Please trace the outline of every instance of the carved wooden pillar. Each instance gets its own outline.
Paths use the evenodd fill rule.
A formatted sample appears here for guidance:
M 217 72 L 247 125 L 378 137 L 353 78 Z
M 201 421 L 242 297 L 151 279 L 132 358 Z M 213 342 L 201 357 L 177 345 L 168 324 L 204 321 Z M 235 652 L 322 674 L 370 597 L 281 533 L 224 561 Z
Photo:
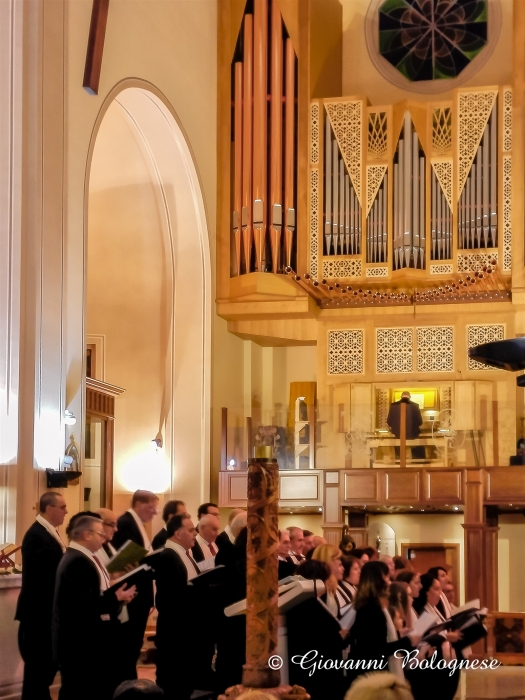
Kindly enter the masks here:
M 280 671 L 270 668 L 268 664 L 269 657 L 276 653 L 278 636 L 278 560 L 277 556 L 278 540 L 278 511 L 279 483 L 278 464 L 276 459 L 257 458 L 249 460 L 248 483 L 248 533 L 247 556 L 247 603 L 246 620 L 247 630 L 246 663 L 243 672 L 243 687 L 276 688 L 280 683 Z
M 324 471 L 324 497 L 323 522 L 322 526 L 323 530 L 323 534 L 328 543 L 338 547 L 342 536 L 344 524 L 342 519 L 341 496 L 341 475 L 340 470 Z

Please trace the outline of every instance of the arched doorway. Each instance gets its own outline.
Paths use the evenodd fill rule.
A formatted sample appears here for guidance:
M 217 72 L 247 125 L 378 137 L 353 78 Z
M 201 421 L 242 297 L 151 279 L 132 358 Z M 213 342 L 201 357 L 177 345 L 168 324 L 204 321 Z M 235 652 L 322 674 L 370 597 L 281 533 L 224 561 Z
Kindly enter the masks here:
M 121 511 L 129 505 L 129 493 L 140 487 L 184 499 L 191 508 L 206 499 L 209 490 L 211 291 L 211 272 L 208 234 L 203 199 L 196 169 L 186 139 L 171 109 L 158 93 L 135 83 L 133 87 L 121 86 L 106 100 L 92 139 L 87 181 L 88 197 L 87 242 L 86 339 L 97 351 L 92 370 L 95 377 L 126 389 L 116 402 L 114 478 L 114 508 Z M 86 485 L 96 477 L 97 451 L 93 435 L 87 435 L 88 457 L 84 466 Z M 159 452 L 151 449 L 151 442 L 160 432 L 164 448 Z

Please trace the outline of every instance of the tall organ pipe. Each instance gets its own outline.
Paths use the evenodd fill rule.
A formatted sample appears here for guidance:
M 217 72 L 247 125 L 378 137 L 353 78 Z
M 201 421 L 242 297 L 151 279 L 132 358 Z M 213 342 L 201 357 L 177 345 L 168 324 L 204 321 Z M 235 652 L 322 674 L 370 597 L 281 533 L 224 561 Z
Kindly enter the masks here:
M 253 120 L 251 95 L 253 94 L 253 16 L 248 14 L 244 18 L 244 58 L 243 81 L 243 138 L 242 161 L 242 222 L 245 269 L 246 273 L 251 272 L 251 257 L 253 241 L 252 196 L 253 138 Z
M 419 188 L 420 184 L 419 179 L 419 158 L 418 137 L 415 130 L 412 135 L 412 245 L 414 260 L 414 267 L 419 268 L 419 258 L 421 253 L 419 227 Z
M 282 195 L 283 191 L 282 182 L 282 157 L 283 153 L 282 122 L 283 74 L 283 44 L 281 15 L 277 3 L 273 1 L 271 13 L 271 132 L 270 170 L 271 222 L 270 240 L 272 259 L 272 269 L 275 274 L 280 268 L 280 254 L 282 230 Z
M 285 251 L 286 265 L 290 267 L 291 263 L 293 242 L 296 228 L 296 215 L 294 205 L 294 193 L 295 189 L 294 176 L 295 146 L 294 142 L 295 120 L 295 54 L 292 42 L 288 37 L 285 46 L 285 153 L 285 196 L 284 200 L 285 210 Z
M 409 112 L 406 112 L 404 122 L 404 147 L 405 151 L 404 156 L 403 189 L 404 196 L 403 199 L 403 232 L 404 236 L 403 245 L 405 256 L 405 266 L 410 266 L 410 257 L 413 244 L 411 225 L 411 196 L 412 192 L 411 183 L 412 157 L 411 117 Z
M 332 229 L 332 142 L 330 122 L 326 115 L 325 132 L 325 213 L 325 232 L 326 254 L 330 255 L 330 245 Z
M 265 199 L 267 183 L 267 76 L 268 54 L 268 5 L 267 0 L 254 0 L 254 57 L 253 128 L 254 132 L 253 157 L 253 224 L 257 271 L 263 271 L 263 261 L 265 257 L 266 230 Z
M 235 256 L 234 263 L 235 275 L 240 275 L 241 271 L 241 239 L 242 235 L 241 224 L 242 190 L 242 110 L 243 112 L 242 96 L 243 66 L 241 62 L 234 63 L 234 198 L 233 225 Z

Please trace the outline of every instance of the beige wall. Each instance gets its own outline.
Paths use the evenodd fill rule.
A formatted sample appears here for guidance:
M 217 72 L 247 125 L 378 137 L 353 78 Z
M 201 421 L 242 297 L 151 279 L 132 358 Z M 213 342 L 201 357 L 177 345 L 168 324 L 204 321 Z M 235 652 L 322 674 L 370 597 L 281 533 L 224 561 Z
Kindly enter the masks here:
M 114 102 L 108 110 L 98 133 L 91 169 L 88 221 L 88 231 L 86 329 L 88 335 L 105 335 L 105 382 L 125 388 L 125 393 L 116 399 L 114 483 L 117 508 L 118 496 L 142 487 L 162 493 L 170 487 L 170 465 L 157 464 L 149 444 L 158 432 L 165 382 L 166 324 L 166 309 L 172 288 L 157 197 L 150 171 L 150 162 L 136 131 L 131 128 L 119 104 Z
M 438 543 L 459 544 L 459 551 L 460 601 L 464 603 L 464 544 L 463 515 L 422 515 L 418 514 L 410 515 L 369 515 L 369 527 L 378 522 L 383 522 L 390 526 L 395 531 L 397 553 L 401 555 L 401 545 L 422 543 L 429 544 Z
M 365 36 L 365 17 L 372 0 L 340 0 L 343 7 L 343 95 L 355 95 L 360 94 L 368 97 L 372 104 L 389 104 L 412 97 L 419 100 L 434 100 L 437 94 L 409 93 L 390 83 L 378 72 L 369 56 Z M 466 87 L 497 84 L 508 84 L 512 82 L 512 0 L 501 0 L 502 20 L 500 36 L 493 53 L 485 64 L 473 77 L 462 83 L 462 87 Z M 437 93 L 440 99 L 447 99 L 447 92 Z

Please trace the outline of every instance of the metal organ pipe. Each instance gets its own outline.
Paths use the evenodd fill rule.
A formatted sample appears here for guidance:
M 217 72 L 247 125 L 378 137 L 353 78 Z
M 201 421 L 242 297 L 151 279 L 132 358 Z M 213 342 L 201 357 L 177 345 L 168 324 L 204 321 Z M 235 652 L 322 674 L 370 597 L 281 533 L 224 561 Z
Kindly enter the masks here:
M 263 271 L 263 263 L 265 256 L 266 230 L 265 201 L 267 178 L 266 170 L 267 162 L 267 68 L 268 42 L 268 5 L 267 0 L 255 0 L 254 5 L 254 88 L 253 109 L 254 113 L 253 122 L 254 137 L 253 148 L 253 217 L 254 239 L 256 255 L 256 265 L 259 272 Z
M 459 247 L 465 249 L 497 247 L 497 105 L 495 104 L 485 129 L 460 198 L 458 210 L 459 222 Z
M 251 257 L 253 241 L 252 222 L 252 152 L 253 140 L 252 103 L 251 96 L 253 92 L 253 15 L 244 15 L 244 58 L 243 81 L 243 138 L 242 161 L 242 224 L 245 267 L 246 274 L 251 272 Z
M 232 223 L 234 239 L 233 270 L 235 274 L 271 270 L 275 273 L 292 263 L 293 240 L 296 226 L 295 213 L 295 175 L 296 171 L 295 144 L 296 125 L 295 112 L 296 84 L 296 58 L 291 40 L 283 38 L 283 22 L 278 3 L 273 0 L 253 0 L 253 12 L 244 15 L 238 51 L 242 51 L 242 58 L 236 58 L 232 67 L 233 85 L 233 208 Z M 281 261 L 284 240 L 285 260 Z M 271 267 L 268 255 L 271 251 Z
M 330 255 L 331 251 L 332 215 L 332 137 L 330 123 L 326 117 L 325 140 L 325 225 L 325 231 L 326 255 Z
M 283 154 L 282 121 L 283 79 L 283 49 L 282 22 L 280 12 L 276 3 L 273 2 L 271 12 L 271 111 L 270 115 L 271 135 L 270 169 L 271 223 L 270 241 L 272 260 L 272 269 L 274 273 L 278 271 L 280 266 L 280 255 L 282 231 L 282 195 L 283 191 L 282 182 L 282 158 Z
M 291 261 L 293 244 L 296 226 L 294 168 L 295 159 L 295 54 L 291 39 L 287 38 L 285 45 L 285 69 L 286 73 L 285 80 L 285 195 L 284 199 L 285 209 L 285 251 L 286 265 L 290 267 Z
M 242 191 L 242 109 L 243 111 L 242 97 L 243 66 L 241 62 L 236 62 L 234 66 L 234 208 L 232 225 L 234 234 L 234 244 L 235 252 L 234 265 L 235 275 L 240 275 L 241 271 L 241 238 L 242 234 L 241 225 Z

